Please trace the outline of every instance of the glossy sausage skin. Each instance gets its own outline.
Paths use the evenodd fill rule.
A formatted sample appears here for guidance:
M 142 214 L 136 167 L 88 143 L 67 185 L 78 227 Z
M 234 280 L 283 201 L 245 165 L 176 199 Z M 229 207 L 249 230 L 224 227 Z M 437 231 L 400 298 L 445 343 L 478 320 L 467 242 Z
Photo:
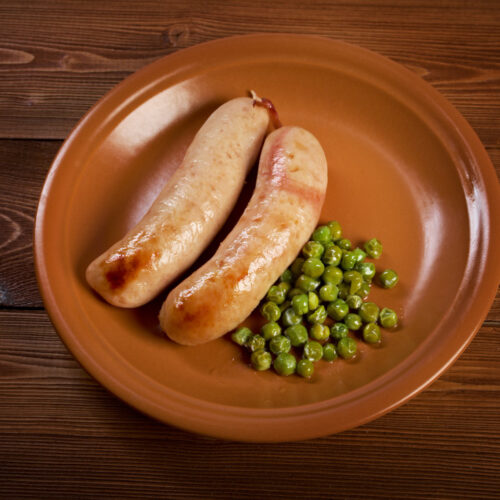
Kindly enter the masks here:
M 210 260 L 170 292 L 160 311 L 160 325 L 169 337 L 180 344 L 191 345 L 204 343 L 221 336 L 238 326 L 257 306 L 269 288 L 294 259 L 310 236 L 318 221 L 327 186 L 327 165 L 324 153 L 319 143 L 311 133 L 299 127 L 283 127 L 271 133 L 266 140 L 261 154 L 255 191 L 245 211 L 237 224 Z
M 86 276 L 88 283 L 109 303 L 122 307 L 137 307 L 149 301 L 191 265 L 207 246 L 222 226 L 235 204 L 249 170 L 255 163 L 269 123 L 269 115 L 265 109 L 254 105 L 252 98 L 236 98 L 222 105 L 207 120 L 196 135 L 188 149 L 182 162 L 141 221 L 120 240 L 88 266 Z

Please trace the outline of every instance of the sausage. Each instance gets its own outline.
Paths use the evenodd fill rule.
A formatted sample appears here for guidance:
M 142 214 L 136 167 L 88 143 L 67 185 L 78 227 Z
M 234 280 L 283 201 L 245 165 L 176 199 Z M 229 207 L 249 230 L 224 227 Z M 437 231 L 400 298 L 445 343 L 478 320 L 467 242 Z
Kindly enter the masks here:
M 284 270 L 292 262 L 315 228 L 319 218 L 327 186 L 327 162 L 320 144 L 312 134 L 300 127 L 283 127 L 272 132 L 265 140 L 260 159 L 255 191 L 241 218 L 211 259 L 169 293 L 161 309 L 159 317 L 161 327 L 172 340 L 185 345 L 194 345 L 204 343 L 219 337 L 238 326 L 257 306 L 268 290 Z
M 269 113 L 264 107 L 256 106 L 255 99 L 243 97 L 228 101 L 213 112 L 198 132 L 188 149 L 183 160 L 142 220 L 119 241 L 92 262 L 86 270 L 86 280 L 105 300 L 116 306 L 129 308 L 143 305 L 154 297 L 194 262 L 221 228 L 235 204 L 249 170 L 255 163 L 269 124 Z

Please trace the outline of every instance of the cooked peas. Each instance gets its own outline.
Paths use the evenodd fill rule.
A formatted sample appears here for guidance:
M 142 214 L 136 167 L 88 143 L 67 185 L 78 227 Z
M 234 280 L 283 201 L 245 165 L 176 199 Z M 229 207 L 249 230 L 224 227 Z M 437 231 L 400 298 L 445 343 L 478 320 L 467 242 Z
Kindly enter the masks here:
M 386 269 L 381 273 L 379 275 L 379 281 L 381 285 L 385 288 L 393 288 L 397 283 L 399 279 L 399 278 L 397 274 L 394 270 L 390 269 Z
M 349 330 L 356 331 L 360 329 L 362 325 L 362 321 L 360 316 L 357 314 L 353 313 L 349 313 L 345 316 L 344 321 L 345 324 Z
M 306 292 L 313 291 L 320 285 L 320 281 L 319 281 L 304 274 L 301 274 L 297 279 L 295 286 L 301 289 Z
M 261 328 L 261 334 L 265 340 L 268 340 L 281 334 L 281 327 L 277 322 L 271 321 L 269 322 L 264 324 Z
M 256 334 L 249 338 L 245 344 L 246 347 L 252 352 L 254 352 L 265 348 L 265 344 L 266 342 L 264 338 L 260 335 Z
M 346 283 L 343 282 L 338 285 L 339 290 L 338 297 L 344 300 L 346 299 L 349 294 L 350 290 L 350 285 Z
M 286 269 L 282 274 L 280 277 L 280 280 L 281 282 L 290 283 L 293 281 L 293 274 L 291 270 L 290 269 Z
M 299 324 L 302 320 L 302 316 L 298 314 L 294 311 L 293 307 L 288 307 L 282 314 L 281 320 L 283 325 L 287 327 Z
M 272 353 L 276 355 L 289 352 L 291 348 L 291 342 L 289 338 L 282 335 L 271 338 L 269 343 L 269 347 Z
M 371 257 L 377 259 L 382 255 L 383 246 L 379 240 L 375 238 L 372 238 L 372 239 L 368 241 L 364 244 L 364 248 L 367 254 Z
M 353 254 L 355 255 L 356 259 L 356 263 L 362 263 L 366 257 L 368 255 L 360 248 L 358 247 L 353 250 Z
M 341 269 L 333 265 L 328 265 L 325 269 L 322 278 L 325 283 L 330 283 L 336 285 L 340 284 L 343 279 L 343 273 Z
M 349 337 L 345 337 L 340 340 L 337 345 L 337 352 L 341 357 L 345 359 L 349 359 L 353 358 L 357 351 L 357 346 L 356 342 L 353 338 Z
M 367 323 L 363 329 L 363 339 L 366 343 L 373 344 L 379 343 L 381 340 L 381 334 L 379 326 L 375 323 Z
M 292 303 L 293 310 L 295 311 L 297 315 L 303 315 L 308 313 L 309 311 L 308 301 L 308 297 L 306 294 L 302 293 L 299 295 L 295 295 L 292 299 L 291 303 Z
M 253 334 L 253 332 L 247 327 L 240 327 L 231 335 L 231 339 L 236 343 L 241 346 L 243 346 Z
M 280 290 L 284 291 L 286 298 L 286 295 L 290 290 L 292 287 L 291 283 L 285 282 L 281 282 L 277 285 Z
M 331 221 L 327 223 L 327 225 L 330 230 L 332 237 L 333 240 L 338 240 L 342 238 L 342 229 L 340 223 L 337 221 Z
M 307 359 L 311 361 L 318 361 L 322 358 L 323 354 L 323 350 L 322 346 L 319 342 L 315 341 L 308 341 L 304 346 L 303 355 L 304 359 Z
M 335 340 L 339 340 L 346 337 L 348 335 L 348 331 L 349 331 L 347 327 L 344 323 L 338 322 L 331 327 L 330 331 L 331 337 Z
M 268 300 L 277 304 L 280 304 L 284 302 L 286 298 L 287 291 L 286 291 L 282 288 L 276 285 L 272 285 L 268 291 L 266 297 Z
M 319 305 L 319 299 L 318 295 L 314 292 L 312 292 L 312 291 L 308 293 L 308 301 L 309 311 L 312 311 L 316 309 Z
M 306 328 L 302 324 L 299 324 L 288 327 L 285 331 L 285 334 L 290 340 L 292 347 L 298 347 L 306 343 L 308 338 L 308 333 Z
M 344 251 L 343 254 L 341 261 L 340 266 L 344 271 L 352 270 L 357 262 L 356 259 L 354 252 L 350 251 Z
M 273 363 L 273 367 L 278 374 L 284 376 L 288 376 L 294 373 L 296 368 L 296 358 L 292 354 L 288 353 L 280 353 L 275 359 Z
M 348 295 L 345 301 L 351 310 L 358 310 L 361 306 L 363 303 L 362 298 L 358 295 Z
M 258 371 L 264 371 L 270 368 L 272 362 L 272 358 L 270 353 L 262 349 L 252 352 L 251 359 L 251 363 L 254 369 Z
M 336 242 L 337 246 L 344 250 L 348 251 L 351 250 L 352 246 L 352 244 L 350 240 L 345 238 L 342 238 Z
M 336 359 L 337 357 L 337 352 L 335 346 L 331 343 L 327 343 L 323 345 L 323 359 L 326 361 L 330 362 Z
M 339 266 L 342 256 L 342 249 L 336 245 L 329 245 L 325 250 L 322 257 L 322 261 L 327 265 Z
M 298 288 L 295 287 L 290 289 L 287 295 L 288 298 L 291 299 L 295 296 L 298 295 L 300 295 L 304 293 L 304 291 L 299 288 Z
M 319 242 L 324 245 L 328 243 L 332 240 L 332 235 L 330 230 L 329 227 L 324 225 L 325 226 L 319 226 L 313 233 L 311 238 L 314 242 L 315 241 Z
M 305 259 L 301 257 L 297 257 L 293 262 L 290 267 L 291 273 L 292 271 L 293 276 L 297 277 L 298 276 L 302 273 L 302 266 L 305 260 Z
M 392 328 L 396 326 L 398 322 L 398 318 L 396 312 L 389 308 L 384 307 L 380 312 L 379 316 L 379 320 L 380 324 L 383 328 Z
M 360 296 L 363 299 L 367 297 L 369 295 L 370 291 L 370 287 L 369 283 L 365 282 L 364 282 L 358 290 L 357 289 L 356 295 Z
M 309 378 L 313 375 L 314 371 L 314 367 L 313 362 L 307 359 L 302 359 L 297 363 L 296 370 L 298 375 L 305 378 Z
M 359 262 L 355 265 L 354 269 L 358 271 L 362 276 L 365 281 L 370 282 L 373 278 L 375 276 L 376 270 L 375 265 L 371 262 Z
M 280 311 L 282 312 L 291 306 L 291 301 L 288 301 L 288 300 L 283 303 L 279 305 Z
M 317 309 L 310 313 L 307 317 L 308 322 L 313 323 L 318 323 L 322 324 L 326 320 L 327 314 L 326 310 L 324 306 L 325 305 L 320 305 Z
M 338 299 L 333 302 L 327 306 L 327 313 L 333 320 L 339 321 L 343 319 L 347 315 L 349 311 L 349 307 L 345 301 L 341 299 Z
M 268 321 L 277 321 L 281 315 L 281 311 L 279 306 L 274 302 L 268 301 L 263 304 L 260 311 L 263 317 Z
M 302 267 L 302 272 L 306 275 L 312 278 L 319 278 L 323 274 L 325 267 L 322 261 L 315 257 L 311 257 L 306 259 Z
M 315 340 L 320 341 L 322 341 L 327 340 L 330 334 L 330 330 L 329 330 L 328 326 L 318 323 L 314 323 L 310 328 L 309 332 L 311 337 Z
M 344 281 L 348 283 L 350 283 L 349 292 L 350 295 L 354 294 L 357 290 L 359 290 L 361 286 L 363 283 L 363 278 L 361 274 L 357 271 L 351 270 L 350 271 L 346 271 L 344 274 Z
M 359 315 L 364 323 L 373 323 L 377 321 L 379 313 L 379 307 L 375 303 L 371 302 L 366 302 L 361 305 L 359 311 Z
M 338 287 L 332 283 L 328 283 L 320 287 L 319 292 L 319 297 L 325 302 L 331 302 L 337 299 L 338 293 Z
M 305 245 L 302 250 L 302 254 L 305 258 L 314 257 L 319 258 L 323 255 L 324 249 L 323 245 L 320 243 L 316 241 L 308 241 Z

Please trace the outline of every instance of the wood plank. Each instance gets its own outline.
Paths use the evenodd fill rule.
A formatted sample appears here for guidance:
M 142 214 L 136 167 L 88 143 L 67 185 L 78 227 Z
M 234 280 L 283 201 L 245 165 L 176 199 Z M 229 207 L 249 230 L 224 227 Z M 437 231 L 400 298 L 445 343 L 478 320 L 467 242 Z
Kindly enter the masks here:
M 374 50 L 403 64 L 437 87 L 466 117 L 486 145 L 496 144 L 500 121 L 500 67 L 498 49 L 500 45 L 499 14 L 494 2 L 486 0 L 468 3 L 458 0 L 414 2 L 410 1 L 398 2 L 359 0 L 354 2 L 328 1 L 315 4 L 277 0 L 271 4 L 266 1 L 221 3 L 217 0 L 193 1 L 189 3 L 155 0 L 124 4 L 121 0 L 79 2 L 63 0 L 44 1 L 22 0 L 4 0 L 0 5 L 1 30 L 0 51 L 0 137 L 64 138 L 82 115 L 103 95 L 126 76 L 154 60 L 182 48 L 222 37 L 260 32 L 276 32 L 312 34 L 343 40 Z
M 1 311 L 0 318 L 0 496 L 4 498 L 67 498 L 75 495 L 79 498 L 113 497 L 170 498 L 290 498 L 290 492 L 310 499 L 311 487 L 318 494 L 315 498 L 470 498 L 498 498 L 500 455 L 498 416 L 500 411 L 500 327 L 483 327 L 460 359 L 432 386 L 402 407 L 373 422 L 347 432 L 309 441 L 265 445 L 225 442 L 184 432 L 146 417 L 116 399 L 87 375 L 62 345 L 43 311 Z

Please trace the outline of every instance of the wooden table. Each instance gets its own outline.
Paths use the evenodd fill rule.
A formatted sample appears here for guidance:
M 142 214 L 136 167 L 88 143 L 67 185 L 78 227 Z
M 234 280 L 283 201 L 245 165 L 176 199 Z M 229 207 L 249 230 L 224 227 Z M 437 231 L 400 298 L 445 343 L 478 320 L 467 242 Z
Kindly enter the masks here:
M 500 1 L 404 1 L 300 2 L 291 0 L 225 2 L 221 0 L 187 1 L 143 0 L 135 2 L 122 0 L 2 0 L 0 10 L 0 498 L 266 498 L 500 498 L 500 299 L 499 295 L 477 336 L 456 364 L 426 391 L 390 414 L 354 430 L 316 440 L 272 445 L 225 442 L 184 432 L 151 420 L 116 399 L 86 374 L 61 343 L 44 310 L 33 271 L 32 230 L 39 193 L 53 157 L 76 121 L 104 94 L 126 76 L 155 59 L 185 47 L 225 36 L 259 32 L 288 32 L 321 35 L 354 43 L 389 57 L 411 69 L 437 88 L 458 108 L 479 135 L 499 173 L 500 165 Z

